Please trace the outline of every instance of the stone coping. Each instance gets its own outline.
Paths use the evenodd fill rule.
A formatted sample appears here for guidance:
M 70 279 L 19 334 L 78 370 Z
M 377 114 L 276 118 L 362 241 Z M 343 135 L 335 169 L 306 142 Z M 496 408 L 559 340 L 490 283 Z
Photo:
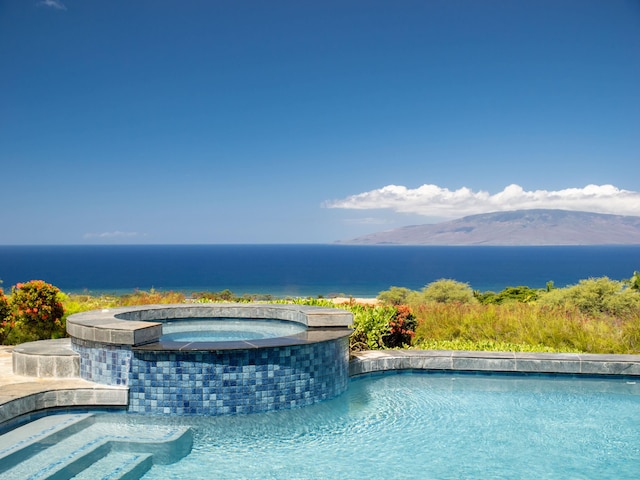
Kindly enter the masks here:
M 71 348 L 71 341 L 68 337 L 62 339 L 38 341 L 21 344 L 13 348 L 12 359 L 13 373 L 20 375 L 44 378 L 45 377 L 68 378 L 79 377 L 80 367 L 80 360 L 79 355 Z
M 67 331 L 70 336 L 83 340 L 107 344 L 138 346 L 158 342 L 162 334 L 162 323 L 157 320 L 175 318 L 237 318 L 272 319 L 298 322 L 308 327 L 308 329 L 319 328 L 327 329 L 332 328 L 347 329 L 353 322 L 353 315 L 347 311 L 333 308 L 283 304 L 236 303 L 184 304 L 154 305 L 98 310 L 71 315 L 67 320 Z
M 9 388 L 4 387 L 0 396 L 0 425 L 21 416 L 40 411 L 61 408 L 85 408 L 124 407 L 128 406 L 128 388 L 100 385 L 78 379 L 67 379 L 45 384 L 41 382 L 23 383 L 14 385 Z
M 429 370 L 495 372 L 555 374 L 640 376 L 640 355 L 570 354 L 515 352 L 446 351 L 418 350 L 386 350 L 382 351 L 368 351 L 353 353 L 350 363 L 350 376 L 393 370 Z

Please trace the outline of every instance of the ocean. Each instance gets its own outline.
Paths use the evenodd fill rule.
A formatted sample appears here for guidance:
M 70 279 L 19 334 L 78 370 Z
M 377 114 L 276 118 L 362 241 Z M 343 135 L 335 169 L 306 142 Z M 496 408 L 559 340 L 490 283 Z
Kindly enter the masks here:
M 509 286 L 525 285 L 534 288 L 543 288 L 550 280 L 558 287 L 575 284 L 582 279 L 605 276 L 617 280 L 629 279 L 635 270 L 640 270 L 640 246 L 472 247 L 305 245 L 165 245 L 75 246 L 0 246 L 0 285 L 6 292 L 17 283 L 40 278 L 68 293 L 90 292 L 119 294 L 149 289 L 191 292 L 231 290 L 236 294 L 269 294 L 277 297 L 292 296 L 336 296 L 375 297 L 380 292 L 394 286 L 418 290 L 433 281 L 446 278 L 468 283 L 473 289 L 483 291 L 499 291 Z

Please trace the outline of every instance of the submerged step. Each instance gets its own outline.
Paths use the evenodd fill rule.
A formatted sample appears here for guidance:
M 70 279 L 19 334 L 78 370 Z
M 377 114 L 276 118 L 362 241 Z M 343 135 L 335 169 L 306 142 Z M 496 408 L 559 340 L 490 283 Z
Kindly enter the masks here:
M 128 424 L 114 424 L 97 420 L 92 414 L 47 417 L 23 426 L 0 437 L 6 453 L 2 462 L 2 478 L 7 480 L 65 479 L 80 475 L 87 469 L 94 473 L 87 478 L 109 478 L 118 479 L 137 478 L 155 463 L 173 463 L 191 452 L 192 436 L 189 427 L 174 427 L 158 425 L 150 425 L 141 430 L 140 426 Z M 11 442 L 17 444 L 13 448 Z
M 147 472 L 153 465 L 153 458 L 152 454 L 146 453 L 133 453 L 117 452 L 111 451 L 108 455 L 97 461 L 74 477 L 74 480 L 137 480 Z
M 93 423 L 94 414 L 66 414 L 46 416 L 16 428 L 0 436 L 0 473 L 5 471 L 22 462 L 55 444 L 61 442 L 68 437 L 85 429 Z
M 3 480 L 19 480 L 56 479 L 70 478 L 89 466 L 98 459 L 108 454 L 111 447 L 105 438 L 88 436 L 86 432 L 82 431 L 44 449 L 22 462 L 5 471 L 2 476 Z

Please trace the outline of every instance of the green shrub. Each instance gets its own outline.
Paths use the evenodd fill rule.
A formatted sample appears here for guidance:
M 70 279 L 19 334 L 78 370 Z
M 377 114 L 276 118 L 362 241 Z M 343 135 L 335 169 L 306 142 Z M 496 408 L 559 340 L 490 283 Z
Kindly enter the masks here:
M 385 336 L 389 335 L 390 331 L 390 323 L 396 315 L 396 308 L 388 306 L 371 306 L 355 304 L 347 306 L 354 316 L 353 333 L 350 340 L 350 345 L 352 350 L 373 350 L 385 348 Z
M 30 341 L 63 337 L 65 333 L 65 325 L 63 319 L 64 309 L 60 299 L 60 293 L 59 289 L 41 280 L 33 280 L 25 283 L 19 283 L 13 287 L 10 301 L 12 320 L 12 327 L 6 340 L 12 343 L 19 343 Z
M 404 287 L 400 287 L 392 286 L 389 290 L 383 291 L 378 294 L 377 299 L 381 302 L 387 305 L 405 305 L 416 299 L 416 296 L 419 296 L 418 292 L 409 289 Z
M 86 294 L 66 294 L 61 292 L 58 296 L 63 306 L 65 312 L 64 317 L 65 321 L 68 316 L 78 313 L 86 311 L 117 307 L 119 304 L 120 297 L 105 295 L 94 296 Z
M 339 306 L 352 312 L 354 316 L 353 334 L 350 339 L 350 346 L 352 351 L 365 350 L 372 350 L 410 346 L 415 332 L 416 320 L 410 308 L 404 305 L 396 306 L 377 306 L 353 304 Z
M 350 338 L 350 347 L 352 351 L 385 349 L 402 347 L 411 345 L 417 323 L 411 308 L 405 305 L 392 306 L 388 305 L 367 305 L 359 304 L 352 300 L 348 303 L 338 304 L 326 299 L 308 297 L 274 301 L 274 303 L 290 303 L 343 309 L 349 311 L 353 314 L 353 332 Z
M 234 302 L 241 303 L 246 303 L 254 301 L 269 301 L 273 300 L 273 295 L 267 294 L 248 294 L 246 293 L 240 296 L 228 289 L 217 292 L 193 292 L 191 296 L 193 302 L 198 303 Z
M 338 305 L 331 301 L 323 298 L 304 297 L 295 297 L 297 298 L 292 298 L 276 300 L 271 303 L 280 304 L 298 304 L 303 305 L 323 307 L 334 308 L 344 308 L 348 310 L 352 304 L 344 304 Z
M 540 291 L 526 286 L 519 286 L 515 287 L 507 287 L 499 293 L 489 291 L 483 293 L 474 291 L 474 296 L 481 304 L 502 304 L 512 302 L 516 302 L 529 303 L 534 301 L 538 298 Z
M 554 289 L 541 295 L 537 303 L 541 305 L 560 306 L 579 309 L 583 313 L 593 316 L 603 315 L 622 318 L 632 315 L 640 310 L 640 292 L 629 287 L 623 282 L 611 280 L 605 277 L 582 280 L 576 285 L 561 289 Z
M 443 303 L 458 303 L 469 304 L 478 303 L 469 284 L 449 279 L 440 279 L 425 286 L 421 293 L 421 300 L 428 303 L 430 302 Z

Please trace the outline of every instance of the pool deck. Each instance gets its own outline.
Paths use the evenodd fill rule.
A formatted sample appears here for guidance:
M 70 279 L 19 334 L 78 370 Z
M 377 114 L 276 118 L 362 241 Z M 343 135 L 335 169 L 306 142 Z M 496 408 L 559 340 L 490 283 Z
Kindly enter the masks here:
M 0 347 L 0 425 L 23 415 L 48 409 L 77 407 L 96 408 L 126 407 L 128 403 L 128 387 L 108 386 L 79 379 L 70 360 L 75 354 L 65 340 L 37 342 L 36 346 Z M 393 370 L 417 370 L 462 371 L 586 375 L 612 375 L 640 377 L 640 355 L 549 354 L 539 353 L 446 351 L 387 350 L 358 352 L 353 354 L 350 363 L 350 376 Z

